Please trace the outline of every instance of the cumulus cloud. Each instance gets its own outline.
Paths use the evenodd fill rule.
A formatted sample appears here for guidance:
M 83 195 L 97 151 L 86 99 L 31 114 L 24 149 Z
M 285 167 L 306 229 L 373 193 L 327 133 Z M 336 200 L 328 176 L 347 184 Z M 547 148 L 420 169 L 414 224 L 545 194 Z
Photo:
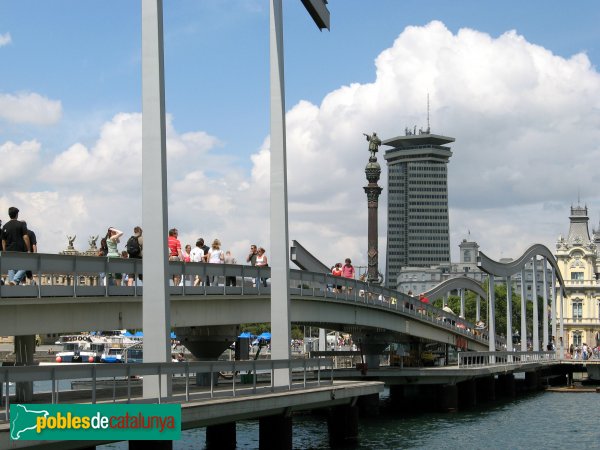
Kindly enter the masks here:
M 490 257 L 516 257 L 533 241 L 552 246 L 556 236 L 567 231 L 569 206 L 580 191 L 594 217 L 600 213 L 600 202 L 595 191 L 598 180 L 596 164 L 600 156 L 600 76 L 583 53 L 564 59 L 510 31 L 496 38 L 468 28 L 453 33 L 437 20 L 424 26 L 406 28 L 389 48 L 383 50 L 374 62 L 374 82 L 342 86 L 326 95 L 318 106 L 303 100 L 287 111 L 287 133 L 290 233 L 328 265 L 350 256 L 355 264 L 366 264 L 367 215 L 364 168 L 368 159 L 368 145 L 361 133 L 375 131 L 384 139 L 403 134 L 406 126 L 426 126 L 426 98 L 430 96 L 432 133 L 456 137 L 448 169 L 452 252 L 468 231 Z M 167 122 L 169 182 L 169 226 L 178 226 L 182 242 L 193 244 L 198 236 L 209 240 L 217 237 L 242 261 L 250 242 L 269 247 L 269 174 L 270 142 L 267 136 L 259 149 L 247 149 L 252 165 L 249 173 L 224 151 L 220 140 L 202 131 L 177 132 L 170 116 Z M 63 235 L 74 233 L 83 236 L 99 233 L 110 224 L 127 231 L 141 222 L 141 115 L 122 112 L 103 125 L 97 141 L 91 147 L 80 142 L 69 145 L 37 175 L 57 191 L 27 194 L 47 212 L 29 211 L 43 225 L 46 215 L 56 219 L 58 244 L 48 235 L 49 250 L 58 251 L 66 245 Z M 380 198 L 380 268 L 385 261 L 386 190 Z M 14 195 L 0 198 L 0 209 L 17 200 L 26 205 L 27 198 Z M 388 178 L 381 147 L 379 157 L 383 171 L 380 183 L 385 189 Z
M 19 144 L 9 141 L 0 145 L 0 161 L 2 161 L 2 171 L 0 171 L 0 182 L 4 189 L 13 185 L 17 185 L 21 188 L 28 183 L 31 179 L 27 172 L 37 172 L 40 148 L 40 143 L 35 140 L 30 141 L 25 141 Z
M 62 106 L 60 101 L 49 99 L 36 93 L 0 94 L 0 118 L 9 122 L 26 124 L 43 125 L 50 125 L 60 121 L 62 114 Z
M 0 47 L 10 44 L 13 41 L 9 32 L 6 32 L 8 33 L 0 34 Z

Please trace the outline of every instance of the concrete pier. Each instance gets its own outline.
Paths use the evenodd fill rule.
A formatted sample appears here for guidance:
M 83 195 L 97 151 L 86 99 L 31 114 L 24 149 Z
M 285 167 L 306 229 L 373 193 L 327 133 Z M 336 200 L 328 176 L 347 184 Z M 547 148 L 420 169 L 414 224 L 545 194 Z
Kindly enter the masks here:
M 463 409 L 475 407 L 477 403 L 477 388 L 475 380 L 468 380 L 457 384 L 458 390 L 459 408 Z
M 276 415 L 272 416 L 262 417 L 259 420 L 259 450 L 265 450 L 277 449 L 284 450 L 292 450 L 292 417 L 284 415 Z
M 346 446 L 358 443 L 358 431 L 359 409 L 358 405 L 341 405 L 331 408 L 327 420 L 330 444 L 333 448 Z
M 538 371 L 534 370 L 535 371 L 525 372 L 525 386 L 526 390 L 532 392 L 537 391 L 541 389 L 541 379 L 540 375 Z
M 33 335 L 14 336 L 15 366 L 21 366 L 32 365 L 36 344 L 36 336 Z M 33 382 L 16 382 L 16 401 L 19 403 L 27 403 L 32 401 L 33 397 Z
M 516 387 L 515 378 L 513 374 L 504 374 L 502 375 L 498 375 L 496 386 L 496 397 L 511 398 L 509 399 L 515 398 L 516 394 Z
M 455 384 L 445 385 L 439 386 L 439 395 L 438 400 L 439 410 L 443 412 L 455 412 L 458 410 L 459 400 L 458 386 Z
M 379 394 L 372 394 L 359 397 L 357 403 L 361 417 L 375 417 L 379 415 Z
M 206 450 L 235 450 L 237 441 L 236 436 L 236 423 L 233 422 L 215 425 L 206 426 Z
M 484 377 L 476 379 L 477 399 L 478 403 L 486 402 L 495 400 L 495 380 L 493 376 L 488 377 Z

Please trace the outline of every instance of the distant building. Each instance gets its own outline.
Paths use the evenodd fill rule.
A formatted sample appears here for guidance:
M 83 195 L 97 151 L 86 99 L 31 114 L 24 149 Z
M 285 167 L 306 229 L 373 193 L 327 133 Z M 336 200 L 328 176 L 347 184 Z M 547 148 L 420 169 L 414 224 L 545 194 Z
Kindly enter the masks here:
M 406 129 L 405 135 L 383 141 L 383 145 L 393 146 L 383 154 L 388 166 L 388 216 L 386 270 L 385 282 L 388 287 L 394 289 L 402 267 L 427 267 L 443 265 L 450 266 L 447 172 L 447 164 L 452 153 L 447 144 L 454 142 L 454 138 L 429 133 L 429 129 L 417 132 Z
M 572 343 L 574 347 L 580 347 L 584 343 L 593 346 L 600 346 L 600 286 L 599 282 L 600 262 L 600 255 L 598 249 L 600 242 L 600 230 L 594 230 L 590 239 L 588 224 L 589 219 L 587 207 L 577 206 L 571 208 L 569 232 L 566 238 L 559 236 L 556 246 L 556 256 L 561 273 L 565 282 L 566 295 L 563 301 L 563 310 L 560 312 L 560 304 L 557 305 L 558 317 L 563 316 L 565 333 L 565 344 L 568 349 Z

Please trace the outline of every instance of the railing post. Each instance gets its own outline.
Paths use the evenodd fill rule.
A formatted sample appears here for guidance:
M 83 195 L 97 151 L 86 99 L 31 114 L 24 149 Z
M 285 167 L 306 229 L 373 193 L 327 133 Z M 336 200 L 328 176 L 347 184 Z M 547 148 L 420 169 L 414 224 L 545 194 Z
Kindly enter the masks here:
M 10 420 L 9 414 L 10 408 L 10 397 L 9 386 L 10 388 L 9 381 L 9 374 L 7 370 L 5 373 L 5 416 L 7 421 Z
M 232 396 L 235 397 L 236 395 L 236 369 L 235 360 L 233 361 L 232 374 Z
M 212 363 L 209 364 L 210 382 L 210 397 L 213 398 L 214 398 L 214 380 L 213 373 L 214 367 Z
M 92 370 L 92 404 L 95 404 L 96 402 L 96 384 L 97 380 L 96 373 L 96 367 L 97 366 L 93 365 Z
M 253 382 L 253 393 L 256 393 L 257 372 L 256 367 L 256 360 L 252 360 L 253 362 L 253 367 L 252 372 L 253 378 L 252 376 Z
M 162 378 L 161 376 L 162 372 L 160 363 L 159 362 L 158 371 L 158 404 L 161 404 L 162 392 Z
M 127 391 L 128 403 L 132 402 L 131 401 L 131 382 L 130 384 L 131 377 L 131 367 L 128 363 L 127 365 L 126 373 L 127 381 Z
M 306 357 L 303 362 L 303 386 L 304 390 L 306 388 L 306 384 L 307 376 L 306 377 L 307 371 L 307 362 Z
M 186 361 L 185 364 L 185 378 L 186 376 L 185 385 L 185 396 L 187 402 L 188 400 L 188 403 L 190 398 L 189 385 L 189 377 L 190 373 L 189 368 L 189 362 Z

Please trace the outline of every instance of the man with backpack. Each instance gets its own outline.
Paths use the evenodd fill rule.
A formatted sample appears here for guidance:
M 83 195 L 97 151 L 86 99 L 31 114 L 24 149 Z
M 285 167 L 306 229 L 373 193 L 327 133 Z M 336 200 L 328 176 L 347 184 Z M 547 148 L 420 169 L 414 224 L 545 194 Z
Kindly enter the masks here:
M 128 240 L 126 244 L 126 248 L 129 258 L 138 259 L 142 259 L 143 255 L 143 240 L 142 231 L 141 227 L 137 226 L 134 229 L 134 233 Z M 136 274 L 129 274 L 128 282 L 128 286 L 134 286 Z M 142 275 L 140 274 L 138 279 L 142 280 Z

